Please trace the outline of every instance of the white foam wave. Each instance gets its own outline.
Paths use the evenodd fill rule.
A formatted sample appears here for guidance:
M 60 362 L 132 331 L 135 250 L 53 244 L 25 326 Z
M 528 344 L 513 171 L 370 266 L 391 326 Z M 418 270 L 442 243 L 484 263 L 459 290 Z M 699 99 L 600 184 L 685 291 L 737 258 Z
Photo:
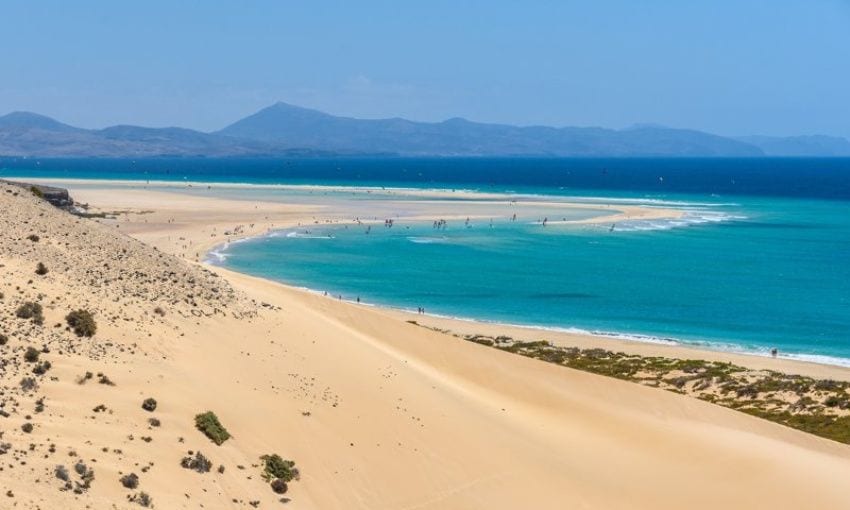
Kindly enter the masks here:
M 613 228 L 613 232 L 625 232 L 646 231 L 669 230 L 675 228 L 679 228 L 700 225 L 743 220 L 748 217 L 742 215 L 702 209 L 689 209 L 684 212 L 683 217 L 667 219 L 635 220 L 627 220 L 614 223 Z M 597 227 L 612 229 L 606 224 L 601 224 Z
M 211 264 L 218 265 L 225 263 L 229 255 L 223 251 L 225 247 L 217 247 L 207 253 L 203 262 Z
M 228 248 L 233 245 L 247 242 L 262 236 L 257 237 L 246 237 L 233 239 L 216 246 L 205 254 L 204 262 L 212 264 L 222 264 L 232 255 L 227 252 Z
M 653 198 L 630 197 L 582 196 L 538 195 L 526 195 L 530 196 L 548 197 L 555 196 L 572 202 L 593 203 L 607 204 L 610 203 L 617 203 L 625 205 L 641 205 L 649 207 L 651 206 L 667 208 L 674 207 L 696 208 L 711 207 L 734 207 L 740 205 L 736 203 L 706 202 L 695 202 Z
M 850 359 L 824 355 L 806 354 L 783 354 L 778 357 L 784 358 L 818 364 L 833 365 L 850 368 Z
M 272 238 L 284 237 L 291 239 L 334 239 L 334 236 L 330 234 L 320 235 L 307 232 L 290 231 L 286 232 L 278 231 L 274 231 L 265 235 L 265 237 Z
M 407 238 L 407 240 L 413 243 L 420 244 L 445 244 L 449 242 L 448 238 L 446 237 L 412 236 Z

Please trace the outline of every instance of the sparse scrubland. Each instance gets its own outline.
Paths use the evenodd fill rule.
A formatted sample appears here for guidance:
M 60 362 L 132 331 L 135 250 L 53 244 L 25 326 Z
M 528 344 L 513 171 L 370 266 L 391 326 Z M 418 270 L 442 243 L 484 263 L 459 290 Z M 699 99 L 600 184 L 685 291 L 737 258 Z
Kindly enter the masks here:
M 711 361 L 634 355 L 597 348 L 585 349 L 555 345 L 548 341 L 519 341 L 506 336 L 462 335 L 465 340 L 512 353 L 571 368 L 609 377 L 617 378 L 690 396 L 736 410 L 843 443 L 850 444 L 850 382 L 818 379 L 768 370 L 755 370 L 729 363 Z
M 122 409 L 122 399 L 136 397 L 124 388 L 129 368 L 152 357 L 163 358 L 168 349 L 160 340 L 166 331 L 161 326 L 167 308 L 176 324 L 167 326 L 168 336 L 179 340 L 186 326 L 197 326 L 218 316 L 243 321 L 256 316 L 256 305 L 215 274 L 140 243 L 107 226 L 57 210 L 32 193 L 0 184 L 0 202 L 4 211 L 0 219 L 0 370 L 0 477 L 5 493 L 0 507 L 37 508 L 71 507 L 107 508 L 97 503 L 117 485 L 127 492 L 122 498 L 133 506 L 153 507 L 155 493 L 163 487 L 148 479 L 158 468 L 146 459 L 164 457 L 197 472 L 210 472 L 211 462 L 198 451 L 186 458 L 170 436 L 174 433 L 156 417 L 145 418 Z M 230 437 L 212 412 L 197 417 L 197 426 L 218 445 Z M 173 421 L 191 423 L 193 414 L 189 408 L 170 410 Z M 157 400 L 148 397 L 142 401 L 142 413 L 157 411 Z M 81 406 L 90 412 L 79 416 L 62 408 L 97 399 Z M 95 432 L 85 442 L 63 431 L 75 430 Z M 162 494 L 162 508 L 172 507 L 178 486 L 173 494 Z M 156 344 L 142 345 L 138 339 L 157 339 Z M 223 464 L 217 476 L 226 476 Z M 117 498 L 108 507 L 123 503 Z M 85 385 L 94 379 L 99 385 Z M 7 482 L 16 483 L 13 491 Z

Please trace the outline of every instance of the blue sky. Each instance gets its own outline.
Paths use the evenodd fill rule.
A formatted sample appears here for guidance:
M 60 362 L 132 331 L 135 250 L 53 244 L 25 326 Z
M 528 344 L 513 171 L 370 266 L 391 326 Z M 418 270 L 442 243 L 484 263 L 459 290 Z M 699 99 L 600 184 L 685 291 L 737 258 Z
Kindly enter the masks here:
M 759 133 L 777 135 L 823 133 L 850 137 L 850 0 L 793 0 L 498 1 L 243 1 L 49 2 L 2 0 L 0 11 L 0 111 L 34 110 L 86 128 L 125 123 L 213 130 L 279 100 L 340 114 L 368 118 L 399 116 L 434 122 L 456 116 L 487 122 L 622 127 L 642 122 L 692 128 L 730 135 Z

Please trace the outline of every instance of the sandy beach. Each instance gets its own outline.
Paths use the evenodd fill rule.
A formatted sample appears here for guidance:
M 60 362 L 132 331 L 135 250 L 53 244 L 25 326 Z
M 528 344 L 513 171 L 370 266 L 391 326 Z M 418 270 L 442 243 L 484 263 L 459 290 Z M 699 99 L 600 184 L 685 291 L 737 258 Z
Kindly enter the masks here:
M 27 179 L 30 182 L 69 187 L 78 203 L 91 204 L 94 212 L 121 213 L 117 221 L 125 233 L 142 235 L 144 241 L 174 254 L 200 261 L 208 250 L 222 243 L 265 233 L 271 230 L 323 224 L 362 222 L 380 224 L 387 218 L 411 222 L 425 222 L 441 219 L 451 220 L 503 218 L 516 214 L 540 220 L 549 218 L 547 223 L 554 225 L 608 224 L 630 220 L 679 219 L 685 213 L 681 209 L 632 205 L 628 203 L 597 203 L 566 198 L 559 202 L 521 195 L 463 190 L 457 190 L 316 186 L 260 185 L 236 184 L 77 180 L 73 179 Z M 294 190 L 308 195 L 293 203 L 226 198 L 223 190 Z M 346 195 L 372 197 L 383 196 L 391 199 L 360 202 L 340 200 Z M 577 211 L 593 213 L 591 217 L 571 220 L 559 219 L 558 215 L 568 215 Z M 174 192 L 176 187 L 197 192 L 192 195 Z
M 0 459 L 0 508 L 139 508 L 130 498 L 144 490 L 157 508 L 442 509 L 591 508 L 845 508 L 850 502 L 843 484 L 850 472 L 850 446 L 812 435 L 684 395 L 554 365 L 471 343 L 445 333 L 501 335 L 579 347 L 600 347 L 643 355 L 728 361 L 742 366 L 847 381 L 850 371 L 842 367 L 433 317 L 354 304 L 204 264 L 207 252 L 218 245 L 278 228 L 357 221 L 383 221 L 403 197 L 351 209 L 346 201 L 330 206 L 322 200 L 287 203 L 222 198 L 211 187 L 207 197 L 137 187 L 109 188 L 50 181 L 68 187 L 75 199 L 106 218 L 79 219 L 4 185 L 0 191 L 3 227 L 0 257 L 3 327 L 10 340 L 0 348 L 4 356 L 2 442 L 10 445 Z M 410 204 L 400 221 L 504 215 L 515 205 L 501 196 L 486 196 L 472 204 L 452 202 L 435 192 Z M 555 209 L 600 211 L 591 221 L 607 223 L 637 218 L 676 218 L 681 210 L 616 204 L 567 203 L 529 203 L 534 213 Z M 274 494 L 262 476 L 260 456 L 275 453 L 295 462 L 301 474 L 284 495 Z M 212 409 L 233 437 L 219 447 L 194 428 L 194 415 Z M 94 472 L 94 481 L 78 494 L 54 476 L 57 464 L 71 467 L 81 460 Z M 93 311 L 99 327 L 92 338 L 81 338 L 62 327 L 67 312 L 83 307 Z M 52 366 L 29 390 L 19 384 L 33 369 L 21 356 L 33 345 Z M 15 309 L 26 300 L 45 304 L 42 326 L 15 317 Z M 181 459 L 201 450 L 215 466 L 206 474 L 181 467 Z M 118 480 L 129 472 L 139 475 L 139 489 L 128 490 Z M 86 372 L 105 374 L 112 385 L 82 378 Z M 140 408 L 148 396 L 159 403 L 153 413 Z M 40 260 L 51 270 L 43 276 L 32 273 Z

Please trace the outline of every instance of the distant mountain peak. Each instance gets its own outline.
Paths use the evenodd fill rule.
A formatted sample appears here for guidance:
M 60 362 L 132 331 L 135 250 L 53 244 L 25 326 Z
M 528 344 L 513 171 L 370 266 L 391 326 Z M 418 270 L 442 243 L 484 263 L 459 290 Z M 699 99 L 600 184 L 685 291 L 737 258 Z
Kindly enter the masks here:
M 629 130 L 650 129 L 674 129 L 662 124 L 656 123 L 646 123 L 635 123 L 623 129 L 625 130 Z
M 441 122 L 441 124 L 456 124 L 454 125 L 466 124 L 471 123 L 471 121 L 462 117 L 452 117 Z
M 266 141 L 283 139 L 293 136 L 293 128 L 316 128 L 319 124 L 331 122 L 338 118 L 320 111 L 289 104 L 284 102 L 277 102 L 226 127 L 216 134 L 237 138 L 260 140 Z
M 5 128 L 34 129 L 39 129 L 53 131 L 75 131 L 79 129 L 60 122 L 52 118 L 32 112 L 22 111 L 14 111 L 0 117 L 0 127 Z
M 278 101 L 271 105 L 272 107 L 292 109 L 301 110 L 315 110 L 310 108 L 290 103 L 283 101 Z
M 281 111 L 288 112 L 286 111 L 299 112 L 311 112 L 322 113 L 317 110 L 310 109 L 308 108 L 295 105 L 281 101 L 275 103 L 258 111 L 257 113 L 265 111 Z

